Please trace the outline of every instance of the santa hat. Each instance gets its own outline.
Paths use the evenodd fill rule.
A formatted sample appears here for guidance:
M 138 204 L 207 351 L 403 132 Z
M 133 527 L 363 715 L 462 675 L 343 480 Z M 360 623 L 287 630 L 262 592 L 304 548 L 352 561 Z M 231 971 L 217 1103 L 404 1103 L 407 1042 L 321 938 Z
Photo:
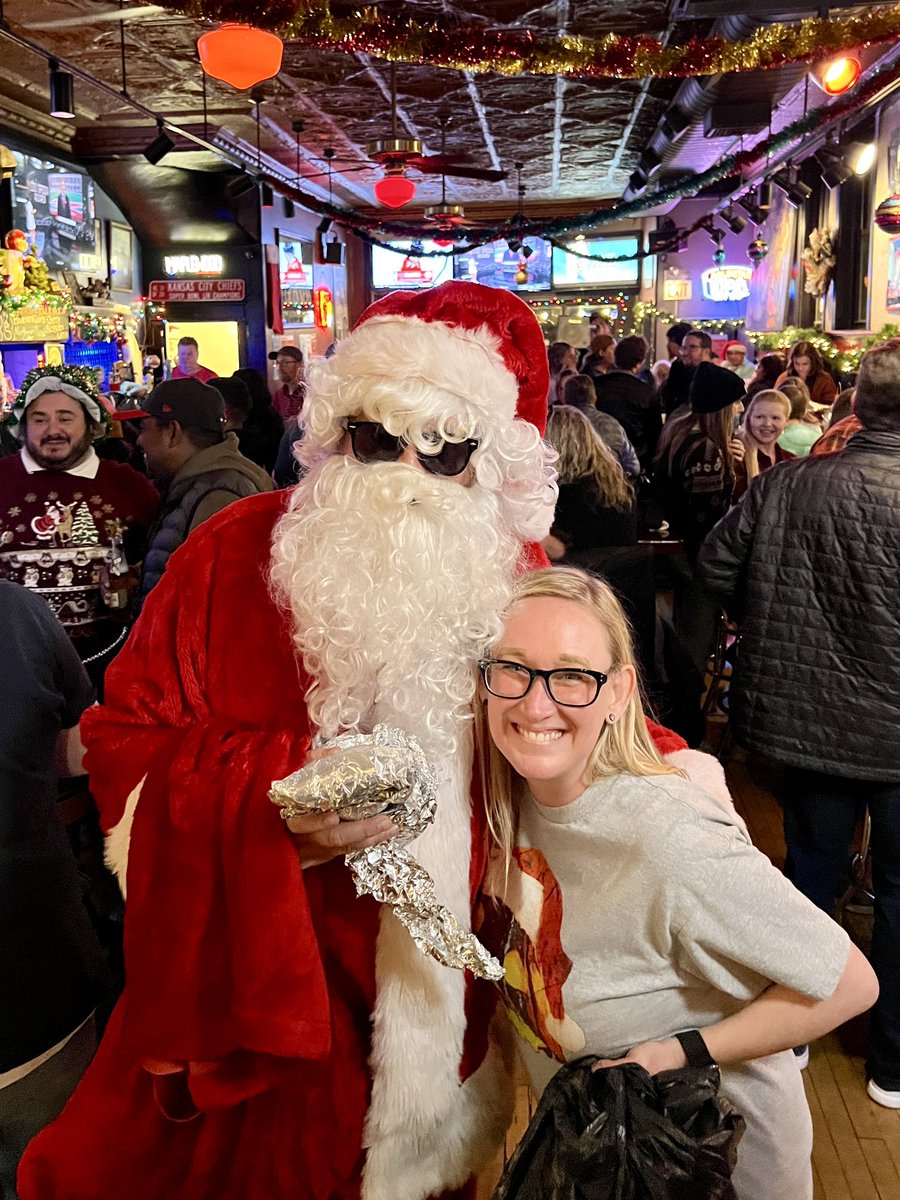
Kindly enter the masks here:
M 375 302 L 361 315 L 345 345 L 353 343 L 359 353 L 373 352 L 371 373 L 403 381 L 415 376 L 441 390 L 459 395 L 492 426 L 498 417 L 531 422 L 543 436 L 546 423 L 549 380 L 546 347 L 539 323 L 526 303 L 506 290 L 464 281 L 449 281 L 425 291 L 395 292 Z M 333 362 L 340 373 L 341 345 Z
M 731 340 L 726 342 L 723 349 L 723 353 L 727 354 L 728 350 L 735 348 L 739 349 L 746 354 L 747 348 L 745 344 L 738 340 Z
M 61 393 L 79 402 L 85 410 L 87 418 L 92 425 L 94 438 L 102 437 L 107 431 L 106 410 L 99 398 L 96 377 L 92 369 L 75 365 L 55 364 L 32 369 L 25 377 L 8 419 L 8 427 L 14 436 L 18 436 L 24 424 L 25 412 L 30 404 L 46 393 Z

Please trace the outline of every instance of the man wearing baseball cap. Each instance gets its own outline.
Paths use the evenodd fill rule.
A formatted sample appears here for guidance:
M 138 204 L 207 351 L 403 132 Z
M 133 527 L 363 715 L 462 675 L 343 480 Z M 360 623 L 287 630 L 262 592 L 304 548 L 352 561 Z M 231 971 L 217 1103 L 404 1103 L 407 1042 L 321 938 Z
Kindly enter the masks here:
M 170 556 L 199 524 L 234 501 L 272 488 L 268 473 L 240 454 L 235 434 L 224 432 L 225 406 L 221 393 L 206 383 L 192 378 L 164 381 L 151 391 L 141 409 L 119 413 L 120 419 L 141 419 L 138 443 L 145 456 L 149 473 L 163 493 L 159 513 L 150 533 L 134 609 L 139 612 L 149 591 L 159 582 Z
M 303 354 L 296 346 L 287 345 L 269 353 L 269 359 L 276 363 L 281 385 L 273 395 L 273 407 L 286 424 L 293 418 L 297 416 L 302 408 L 307 388 L 303 379 Z

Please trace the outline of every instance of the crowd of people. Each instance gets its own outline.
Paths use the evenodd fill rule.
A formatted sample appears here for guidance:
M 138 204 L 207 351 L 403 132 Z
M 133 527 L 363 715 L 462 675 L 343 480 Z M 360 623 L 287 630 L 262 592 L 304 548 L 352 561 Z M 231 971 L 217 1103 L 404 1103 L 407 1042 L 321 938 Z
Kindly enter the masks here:
M 0 463 L 0 601 L 6 661 L 27 661 L 20 716 L 4 725 L 3 900 L 13 988 L 0 1045 L 0 1195 L 21 1200 L 396 1200 L 466 1200 L 504 1140 L 514 1087 L 511 1032 L 538 1093 L 562 1063 L 590 1054 L 597 1070 L 716 1070 L 720 1093 L 745 1119 L 732 1179 L 737 1200 L 812 1199 L 811 1124 L 800 1072 L 807 1043 L 872 1007 L 867 1089 L 874 1102 L 900 1109 L 900 765 L 897 757 L 900 503 L 900 341 L 868 352 L 846 403 L 813 345 L 749 362 L 743 343 L 729 342 L 718 361 L 706 331 L 676 324 L 657 363 L 642 336 L 615 338 L 597 315 L 586 352 L 545 340 L 531 309 L 512 293 L 457 281 L 376 301 L 331 355 L 305 366 L 292 347 L 278 351 L 279 391 L 246 369 L 218 380 L 188 345 L 177 375 L 112 412 L 84 371 L 44 367 L 26 377 L 12 413 L 21 448 Z M 393 807 L 343 819 L 329 807 L 281 820 L 269 789 L 307 764 L 347 754 L 332 739 L 394 727 L 417 741 L 437 781 L 434 819 L 409 847 L 464 934 L 475 934 L 505 969 L 499 986 L 427 956 L 389 906 L 357 893 L 343 858 L 361 850 L 374 862 L 399 830 Z M 732 718 L 737 738 L 782 766 L 788 863 L 783 875 L 754 849 L 714 757 L 697 749 L 691 714 L 722 608 L 743 631 Z M 125 987 L 96 1047 L 95 1011 L 110 987 L 53 803 L 56 776 L 86 772 L 125 905 Z M 875 907 L 871 965 L 832 918 L 857 820 L 871 814 Z M 669 690 L 659 725 L 645 706 L 682 663 L 699 685 Z M 675 596 L 671 625 L 657 611 L 660 588 Z

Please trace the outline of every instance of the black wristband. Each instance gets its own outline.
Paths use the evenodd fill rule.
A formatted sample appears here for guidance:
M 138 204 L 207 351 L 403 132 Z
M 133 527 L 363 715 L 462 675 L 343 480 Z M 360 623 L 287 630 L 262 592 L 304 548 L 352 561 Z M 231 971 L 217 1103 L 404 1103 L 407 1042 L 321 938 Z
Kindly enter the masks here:
M 694 1029 L 674 1034 L 675 1038 L 681 1045 L 686 1057 L 688 1067 L 695 1069 L 700 1069 L 716 1065 L 699 1030 Z

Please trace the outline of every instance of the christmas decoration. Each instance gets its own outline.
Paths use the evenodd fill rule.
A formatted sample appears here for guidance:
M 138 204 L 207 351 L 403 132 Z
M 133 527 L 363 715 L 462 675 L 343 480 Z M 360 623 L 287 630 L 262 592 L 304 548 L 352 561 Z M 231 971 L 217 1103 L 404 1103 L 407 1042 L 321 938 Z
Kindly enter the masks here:
M 808 294 L 818 297 L 825 296 L 836 262 L 830 231 L 815 228 L 810 232 L 807 245 L 800 256 L 806 273 L 804 290 Z
M 892 40 L 900 35 L 900 5 L 843 19 L 813 18 L 790 24 L 779 22 L 761 26 L 745 39 L 731 42 L 723 38 L 693 39 L 674 47 L 649 36 L 629 37 L 612 33 L 600 38 L 546 34 L 528 29 L 499 27 L 493 22 L 452 23 L 443 18 L 416 22 L 401 9 L 396 15 L 374 7 L 352 8 L 340 17 L 333 14 L 327 0 L 262 0 L 249 11 L 245 0 L 161 0 L 165 8 L 215 20 L 244 22 L 251 16 L 256 25 L 280 31 L 284 37 L 301 46 L 348 54 L 364 54 L 380 59 L 480 73 L 565 76 L 569 78 L 679 78 L 767 69 L 797 62 L 821 60 L 854 48 Z
M 766 257 L 769 251 L 769 245 L 761 236 L 757 236 L 747 247 L 747 255 L 754 267 L 758 266 Z
M 133 315 L 73 312 L 70 316 L 70 335 L 73 340 L 90 344 L 115 341 L 120 347 L 126 343 L 128 334 L 137 335 L 138 322 Z
M 87 505 L 82 501 L 76 510 L 71 530 L 71 544 L 75 545 L 88 546 L 96 545 L 99 540 L 98 532 Z
M 20 229 L 14 229 L 5 234 L 4 249 L 0 250 L 0 308 L 12 312 L 28 309 L 39 311 L 50 309 L 72 310 L 72 297 L 51 278 L 45 263 L 38 257 L 34 247 L 28 247 L 26 236 Z
M 720 244 L 713 253 L 712 256 L 712 260 L 715 266 L 722 266 L 726 261 L 727 255 L 725 250 Z
M 659 308 L 652 303 L 637 301 L 634 306 L 633 315 L 634 323 L 632 332 L 640 333 L 641 327 L 645 320 L 651 319 L 671 325 L 680 322 L 688 321 L 692 327 L 705 329 L 720 334 L 743 327 L 746 322 L 742 319 L 694 319 L 684 316 L 677 316 Z
M 900 194 L 893 194 L 879 204 L 875 211 L 874 220 L 877 227 L 886 232 L 893 232 L 900 229 Z

